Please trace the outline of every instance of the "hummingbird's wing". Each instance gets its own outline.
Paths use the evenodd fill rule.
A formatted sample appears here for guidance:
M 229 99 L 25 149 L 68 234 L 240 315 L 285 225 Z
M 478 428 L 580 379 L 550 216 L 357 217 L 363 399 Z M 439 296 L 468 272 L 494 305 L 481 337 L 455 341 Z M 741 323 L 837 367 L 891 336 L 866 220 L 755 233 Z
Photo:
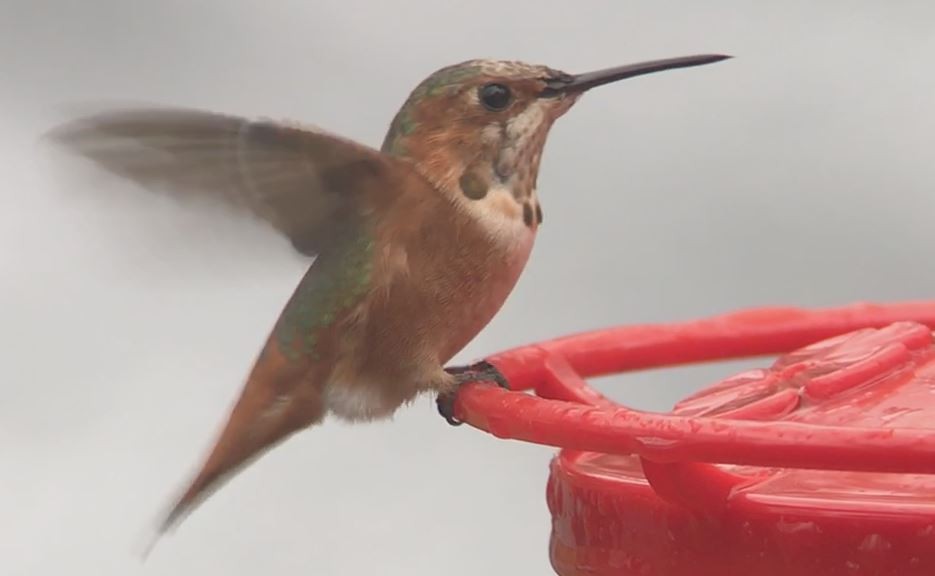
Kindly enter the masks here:
M 342 286 L 331 281 L 332 267 L 347 251 L 345 245 L 365 218 L 387 237 L 402 240 L 418 232 L 431 213 L 437 218 L 440 203 L 446 202 L 438 191 L 414 169 L 412 164 L 357 143 L 316 130 L 264 120 L 255 120 L 195 110 L 154 108 L 112 111 L 84 117 L 53 130 L 48 137 L 68 149 L 146 188 L 182 198 L 209 198 L 258 216 L 286 235 L 300 252 L 318 257 L 302 282 L 303 289 L 319 295 Z M 324 377 L 315 372 L 329 366 L 297 364 L 281 353 L 278 341 L 272 338 L 262 353 L 238 403 L 207 461 L 161 525 L 160 534 L 178 520 L 236 469 L 281 439 L 322 416 L 309 383 Z M 302 335 L 325 338 L 333 323 L 325 327 L 301 324 Z M 334 309 L 318 310 L 314 303 L 299 310 L 303 315 L 334 314 Z
M 337 228 L 347 226 L 349 220 L 384 213 L 388 203 L 398 201 L 401 194 L 434 195 L 434 188 L 415 171 L 409 162 L 383 154 L 375 149 L 322 131 L 266 120 L 257 120 L 190 109 L 168 108 L 143 108 L 102 112 L 62 125 L 47 135 L 53 141 L 109 170 L 148 189 L 183 197 L 213 199 L 260 217 L 288 237 L 298 252 L 311 256 L 321 253 Z

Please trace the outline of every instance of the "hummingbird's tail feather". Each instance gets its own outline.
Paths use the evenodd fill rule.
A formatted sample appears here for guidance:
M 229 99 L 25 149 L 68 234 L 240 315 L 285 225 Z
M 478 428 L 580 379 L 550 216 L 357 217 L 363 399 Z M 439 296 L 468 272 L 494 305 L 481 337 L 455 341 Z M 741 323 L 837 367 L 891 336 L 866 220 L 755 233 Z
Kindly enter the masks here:
M 159 527 L 157 537 L 173 529 L 193 510 L 240 470 L 294 433 L 321 421 L 325 413 L 315 368 L 304 363 L 292 361 L 281 354 L 272 339 L 263 350 L 245 386 L 242 394 L 231 411 L 226 423 L 200 470 L 165 516 Z

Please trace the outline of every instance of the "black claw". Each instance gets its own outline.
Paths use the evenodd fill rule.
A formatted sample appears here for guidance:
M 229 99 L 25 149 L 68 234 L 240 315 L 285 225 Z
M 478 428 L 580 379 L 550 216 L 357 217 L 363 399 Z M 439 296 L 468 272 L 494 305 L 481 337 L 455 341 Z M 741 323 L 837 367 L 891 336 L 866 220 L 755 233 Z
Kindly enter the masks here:
M 443 394 L 438 394 L 436 401 L 438 411 L 441 416 L 445 418 L 449 425 L 455 426 L 459 426 L 464 423 L 454 418 L 454 403 L 456 395 L 454 394 Z

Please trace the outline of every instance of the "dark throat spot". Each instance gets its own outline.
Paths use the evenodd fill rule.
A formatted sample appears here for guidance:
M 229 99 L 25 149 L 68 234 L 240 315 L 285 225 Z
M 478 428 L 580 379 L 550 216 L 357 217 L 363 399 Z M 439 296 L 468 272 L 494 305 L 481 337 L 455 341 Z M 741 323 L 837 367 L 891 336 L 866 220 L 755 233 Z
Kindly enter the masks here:
M 533 210 L 529 202 L 525 202 L 523 205 L 523 218 L 524 222 L 527 227 L 532 227 L 533 223 Z
M 459 184 L 465 196 L 470 199 L 475 200 L 479 200 L 485 197 L 488 191 L 488 184 L 480 178 L 477 174 L 471 171 L 467 171 L 460 177 Z

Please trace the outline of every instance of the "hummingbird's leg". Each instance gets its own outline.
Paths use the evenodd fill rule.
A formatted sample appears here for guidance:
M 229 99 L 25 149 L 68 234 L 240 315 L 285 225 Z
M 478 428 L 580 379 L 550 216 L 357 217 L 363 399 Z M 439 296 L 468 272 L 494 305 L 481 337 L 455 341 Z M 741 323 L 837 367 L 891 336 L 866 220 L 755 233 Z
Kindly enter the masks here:
M 510 389 L 508 382 L 501 372 L 489 362 L 482 361 L 471 365 L 444 368 L 446 372 L 454 377 L 456 386 L 459 387 L 467 383 L 491 381 L 508 390 Z M 455 426 L 463 424 L 454 417 L 454 403 L 457 392 L 457 387 L 455 391 L 439 393 L 436 401 L 439 413 L 443 416 L 450 425 Z

